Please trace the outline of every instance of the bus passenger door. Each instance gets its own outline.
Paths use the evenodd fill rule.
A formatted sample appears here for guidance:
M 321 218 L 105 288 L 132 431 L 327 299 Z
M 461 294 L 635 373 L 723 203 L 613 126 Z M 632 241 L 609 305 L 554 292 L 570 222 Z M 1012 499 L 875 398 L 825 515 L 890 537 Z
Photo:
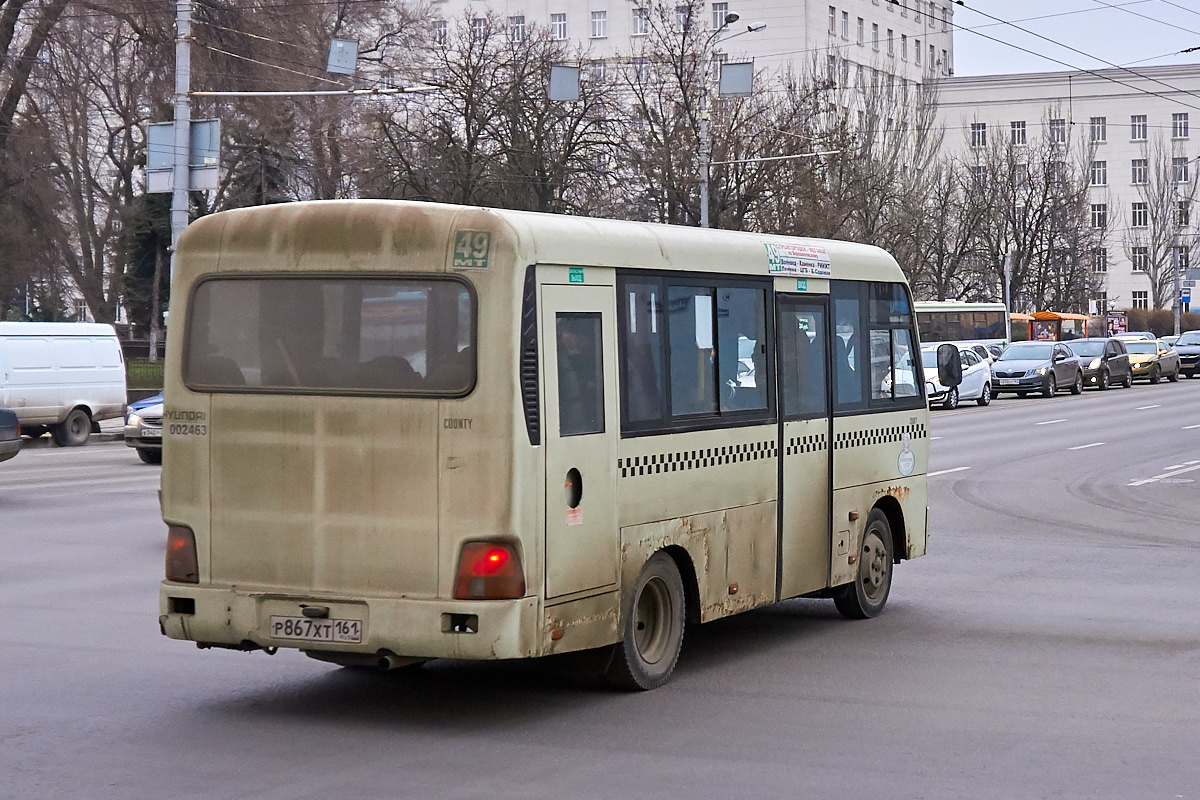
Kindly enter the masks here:
M 780 507 L 779 598 L 783 599 L 825 588 L 829 582 L 831 538 L 829 520 L 830 490 L 830 453 L 829 336 L 827 301 L 811 295 L 789 295 L 779 294 L 777 315 L 779 408 L 782 422 Z
M 615 295 L 613 287 L 546 285 L 542 287 L 541 338 L 544 361 L 545 456 L 546 464 L 546 598 L 550 598 L 616 584 L 619 541 L 616 510 L 616 441 L 619 423 L 616 388 Z

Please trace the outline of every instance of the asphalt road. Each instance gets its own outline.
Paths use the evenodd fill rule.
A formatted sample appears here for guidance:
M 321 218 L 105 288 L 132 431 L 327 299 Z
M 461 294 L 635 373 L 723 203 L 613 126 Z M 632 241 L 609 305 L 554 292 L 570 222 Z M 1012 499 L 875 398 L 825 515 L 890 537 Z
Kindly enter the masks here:
M 593 681 L 577 660 L 487 664 L 436 661 L 416 670 L 374 675 L 341 670 L 287 651 L 274 656 L 203 650 L 159 636 L 156 615 L 164 536 L 155 498 L 159 472 L 118 443 L 31 450 L 0 467 L 0 798 L 720 798 L 881 796 L 891 798 L 1200 798 L 1200 580 L 1200 379 L 1052 398 L 1000 398 L 989 407 L 933 413 L 930 556 L 898 566 L 889 609 L 876 621 L 843 622 L 827 601 L 793 601 L 691 630 L 674 681 L 653 693 L 620 695 Z

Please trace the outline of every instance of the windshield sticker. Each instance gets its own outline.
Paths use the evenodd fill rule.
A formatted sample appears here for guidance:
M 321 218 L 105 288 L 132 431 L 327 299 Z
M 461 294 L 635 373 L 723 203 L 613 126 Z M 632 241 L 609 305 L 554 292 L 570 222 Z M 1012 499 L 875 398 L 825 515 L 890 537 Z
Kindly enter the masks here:
M 768 256 L 768 271 L 772 274 L 783 274 L 828 277 L 832 274 L 829 254 L 823 246 L 771 243 L 764 243 Z
M 452 268 L 487 269 L 490 249 L 490 232 L 463 230 L 456 231 L 453 257 Z

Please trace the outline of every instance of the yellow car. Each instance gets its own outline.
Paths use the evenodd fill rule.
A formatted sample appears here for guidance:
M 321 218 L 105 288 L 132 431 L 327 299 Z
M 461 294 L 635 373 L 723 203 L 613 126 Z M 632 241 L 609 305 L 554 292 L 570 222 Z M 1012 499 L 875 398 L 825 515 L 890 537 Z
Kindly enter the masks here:
M 1181 370 L 1180 358 L 1176 352 L 1160 340 L 1155 339 L 1125 340 L 1134 380 L 1147 379 L 1150 383 L 1158 384 L 1163 376 L 1173 382 L 1178 381 Z

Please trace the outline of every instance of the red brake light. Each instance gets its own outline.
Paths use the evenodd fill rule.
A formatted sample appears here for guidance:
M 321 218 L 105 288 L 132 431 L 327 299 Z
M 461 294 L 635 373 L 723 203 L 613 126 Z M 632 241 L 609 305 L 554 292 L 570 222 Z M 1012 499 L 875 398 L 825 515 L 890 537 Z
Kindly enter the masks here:
M 168 531 L 168 538 L 166 551 L 165 572 L 166 579 L 173 582 L 192 583 L 198 583 L 198 574 L 197 551 L 194 534 L 189 528 L 182 526 L 170 525 Z
M 526 591 L 521 563 L 515 549 L 511 545 L 489 542 L 469 542 L 464 545 L 460 556 L 455 585 L 454 598 L 459 599 L 510 599 L 522 597 Z

